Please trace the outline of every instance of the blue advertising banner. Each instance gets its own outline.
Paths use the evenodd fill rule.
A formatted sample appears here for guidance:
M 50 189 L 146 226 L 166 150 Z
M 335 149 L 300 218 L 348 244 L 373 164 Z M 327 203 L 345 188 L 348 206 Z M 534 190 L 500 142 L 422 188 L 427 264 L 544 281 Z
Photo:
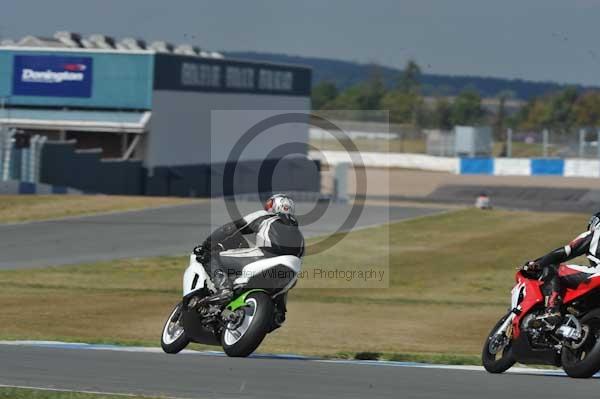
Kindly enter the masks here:
M 92 57 L 55 56 L 43 55 L 15 55 L 14 60 L 12 94 L 17 95 L 59 97 L 79 97 L 90 98 L 92 93 Z

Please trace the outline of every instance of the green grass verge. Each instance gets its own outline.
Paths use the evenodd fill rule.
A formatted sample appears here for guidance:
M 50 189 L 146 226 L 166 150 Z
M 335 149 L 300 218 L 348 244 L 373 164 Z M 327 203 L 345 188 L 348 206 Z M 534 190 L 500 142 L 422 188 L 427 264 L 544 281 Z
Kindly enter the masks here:
M 175 205 L 189 203 L 194 200 L 182 198 L 127 196 L 83 195 L 0 195 L 0 223 L 31 221 L 65 217 L 95 214 L 99 213 L 132 210 L 169 205 Z

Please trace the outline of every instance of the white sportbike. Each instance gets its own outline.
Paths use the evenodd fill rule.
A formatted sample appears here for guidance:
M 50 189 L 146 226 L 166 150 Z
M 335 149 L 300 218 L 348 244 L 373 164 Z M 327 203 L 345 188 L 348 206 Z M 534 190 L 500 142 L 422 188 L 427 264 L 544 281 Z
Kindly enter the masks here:
M 292 255 L 266 256 L 260 248 L 244 248 L 225 251 L 218 255 L 229 276 L 233 275 L 234 296 L 232 301 L 225 305 L 214 305 L 202 300 L 217 292 L 204 267 L 197 260 L 193 253 L 190 257 L 190 262 L 183 278 L 183 298 L 174 308 L 165 322 L 161 337 L 161 346 L 166 353 L 174 354 L 180 352 L 191 342 L 209 345 L 220 345 L 228 356 L 239 357 L 246 357 L 256 350 L 267 334 L 280 327 L 285 320 L 287 292 L 296 284 L 301 268 L 301 259 Z

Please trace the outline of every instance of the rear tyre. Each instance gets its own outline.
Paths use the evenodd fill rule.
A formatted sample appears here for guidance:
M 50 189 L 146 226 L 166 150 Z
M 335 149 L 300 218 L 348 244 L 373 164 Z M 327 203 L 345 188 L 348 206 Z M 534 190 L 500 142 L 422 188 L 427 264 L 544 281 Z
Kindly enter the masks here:
M 505 320 L 509 317 L 510 313 L 508 313 L 497 322 L 490 332 L 484 344 L 482 352 L 482 363 L 487 372 L 494 373 L 503 373 L 515 364 L 516 360 L 512 348 L 512 341 L 509 341 L 504 347 L 496 348 L 494 339 L 497 331 Z
M 170 354 L 176 354 L 185 348 L 190 342 L 185 333 L 183 326 L 182 314 L 181 310 L 183 306 L 181 302 L 175 306 L 175 307 L 167 319 L 163 328 L 161 339 L 161 346 L 164 352 Z
M 561 360 L 562 366 L 567 375 L 574 378 L 590 378 L 600 370 L 600 310 L 595 310 L 585 315 L 581 320 L 581 324 L 589 327 L 589 332 L 583 343 L 577 348 L 571 348 L 564 345 L 561 355 Z
M 274 306 L 270 297 L 263 292 L 253 292 L 246 299 L 246 306 L 240 309 L 240 319 L 234 323 L 229 323 L 222 333 L 221 340 L 222 346 L 226 354 L 231 357 L 247 357 L 259 346 L 270 329 L 273 317 L 274 310 Z

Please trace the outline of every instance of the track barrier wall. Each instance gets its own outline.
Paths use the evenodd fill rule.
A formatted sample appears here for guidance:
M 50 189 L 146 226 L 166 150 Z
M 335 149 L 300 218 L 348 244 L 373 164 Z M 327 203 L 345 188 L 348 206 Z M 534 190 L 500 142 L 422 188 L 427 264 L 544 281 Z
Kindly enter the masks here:
M 460 158 L 460 174 L 501 175 L 507 176 L 511 175 L 518 176 L 567 176 L 564 171 L 569 170 L 568 176 L 579 177 L 593 177 L 582 167 L 581 160 L 542 158 L 523 159 L 501 158 Z M 597 166 L 600 161 L 590 161 Z
M 503 158 L 481 157 L 466 157 L 462 158 L 444 157 L 407 153 L 380 153 L 364 152 L 352 155 L 343 151 L 311 151 L 310 156 L 326 164 L 333 166 L 342 163 L 354 164 L 358 162 L 364 166 L 376 168 L 380 167 L 416 169 L 434 171 L 442 171 L 459 174 L 511 176 L 555 176 L 600 178 L 600 160 L 570 158 L 566 159 L 552 158 Z

